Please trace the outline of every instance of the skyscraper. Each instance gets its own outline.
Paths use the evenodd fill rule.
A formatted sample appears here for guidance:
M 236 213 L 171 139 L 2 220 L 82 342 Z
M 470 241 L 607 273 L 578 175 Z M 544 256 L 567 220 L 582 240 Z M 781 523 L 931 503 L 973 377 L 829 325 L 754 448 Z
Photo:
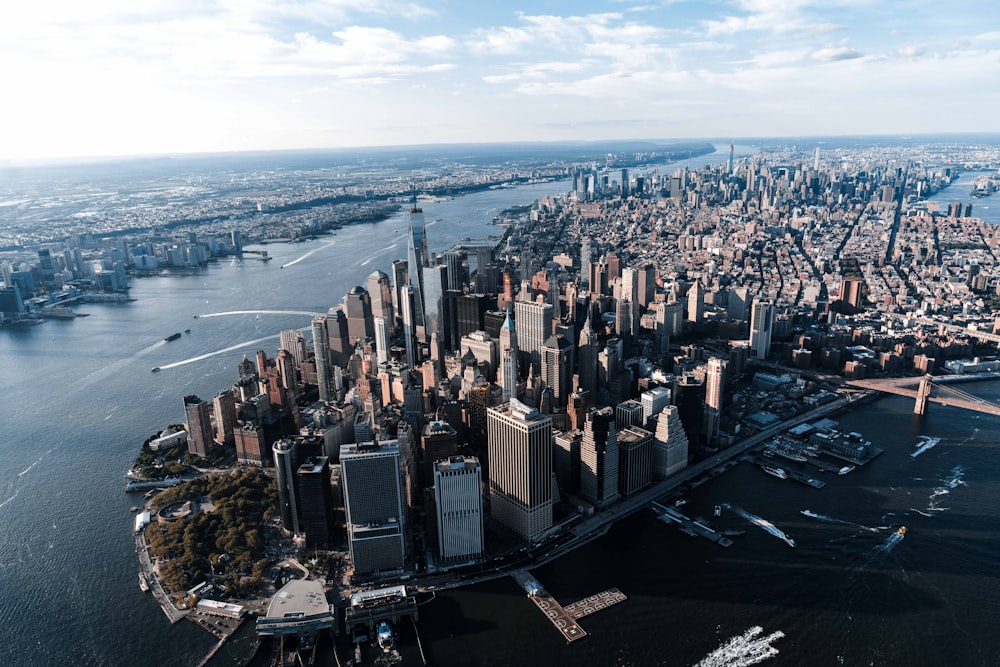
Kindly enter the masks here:
M 765 359 L 770 350 L 774 311 L 774 306 L 771 302 L 761 301 L 754 303 L 751 320 L 750 337 L 751 356 L 756 359 Z
M 236 402 L 234 393 L 230 388 L 217 393 L 213 400 L 213 407 L 216 424 L 216 434 L 215 441 L 222 445 L 230 447 L 235 446 L 234 431 L 236 424 Z
M 705 387 L 703 382 L 693 375 L 686 374 L 675 377 L 672 399 L 678 410 L 678 415 L 682 424 L 688 440 L 692 445 L 697 446 L 701 438 L 704 407 Z
M 326 317 L 322 315 L 313 318 L 311 323 L 315 364 L 316 368 L 319 400 L 324 401 L 332 401 L 334 397 L 329 349 L 329 339 L 326 324 Z
M 344 298 L 344 310 L 346 315 L 349 344 L 353 345 L 361 338 L 370 338 L 374 337 L 373 324 L 373 316 L 369 292 L 360 286 L 355 286 L 348 291 Z
M 214 441 L 209 404 L 195 395 L 187 395 L 183 400 L 188 429 L 188 450 L 191 454 L 204 458 L 214 447 Z
M 689 289 L 688 296 L 687 321 L 698 324 L 703 320 L 704 304 L 704 298 L 699 280 L 695 280 Z
M 653 480 L 652 453 L 653 433 L 637 426 L 619 430 L 617 434 L 619 453 L 619 491 L 623 497 L 628 497 L 651 484 Z
M 506 317 L 500 331 L 500 361 L 498 382 L 502 389 L 502 395 L 505 402 L 517 398 L 518 364 L 519 349 L 517 332 L 508 310 Z
M 671 397 L 671 393 L 668 388 L 661 386 L 655 386 L 640 395 L 640 400 L 643 410 L 643 419 L 639 426 L 645 427 L 653 417 L 654 417 L 664 408 L 670 404 Z
M 422 209 L 414 207 L 408 213 L 408 249 L 407 264 L 408 282 L 413 288 L 413 321 L 418 335 L 423 336 L 424 316 L 423 268 L 429 264 L 425 225 Z
M 580 448 L 581 479 L 580 486 L 580 493 L 582 497 L 592 502 L 599 508 L 603 508 L 619 499 L 620 495 L 618 486 L 619 462 L 619 452 L 614 413 L 611 407 L 590 410 L 585 420 Z
M 389 276 L 377 269 L 368 276 L 366 285 L 370 300 L 372 317 L 382 317 L 386 319 L 391 333 L 394 328 L 395 316 L 393 309 L 393 292 Z
M 441 560 L 446 563 L 461 562 L 482 557 L 484 547 L 484 529 L 481 484 L 481 467 L 477 458 L 471 457 L 455 456 L 436 462 L 433 467 L 433 476 L 439 552 Z
M 282 524 L 285 529 L 294 534 L 300 534 L 297 479 L 296 472 L 299 466 L 298 441 L 294 438 L 284 438 L 274 444 L 272 450 L 276 472 L 276 481 Z
M 688 450 L 688 439 L 680 420 L 679 414 L 676 406 L 668 405 L 658 414 L 653 443 L 653 475 L 655 480 L 663 480 L 687 466 Z
M 405 556 L 404 506 L 400 470 L 400 451 L 396 441 L 388 441 L 379 444 L 343 445 L 340 451 L 340 457 L 350 553 L 355 572 L 362 573 L 397 570 L 403 568 Z
M 298 493 L 300 518 L 299 526 L 305 534 L 307 547 L 326 546 L 331 545 L 333 504 L 329 460 L 326 456 L 312 456 L 305 459 L 297 470 Z
M 488 433 L 489 489 L 491 514 L 498 522 L 512 530 L 527 541 L 534 541 L 553 525 L 552 450 L 552 420 L 514 399 L 498 407 L 488 409 Z
M 389 358 L 390 332 L 389 322 L 386 317 L 376 315 L 373 319 L 375 338 L 377 363 L 380 365 L 386 363 Z
M 307 359 L 305 339 L 302 332 L 296 329 L 281 331 L 279 335 L 279 343 L 280 349 L 286 350 L 291 353 L 294 359 L 297 368 L 301 364 Z
M 706 378 L 706 394 L 704 428 L 706 439 L 709 445 L 713 444 L 718 437 L 721 415 L 724 405 L 724 391 L 728 362 L 717 357 L 713 357 L 708 360 Z
M 552 333 L 553 308 L 551 304 L 523 301 L 516 301 L 515 306 L 515 323 L 519 348 L 530 361 L 531 366 L 536 374 L 541 373 L 541 349 L 544 343 Z
M 562 334 L 550 336 L 542 346 L 541 355 L 541 376 L 545 386 L 551 389 L 553 393 L 554 407 L 564 407 L 571 390 L 570 380 L 572 375 L 571 360 L 571 345 Z

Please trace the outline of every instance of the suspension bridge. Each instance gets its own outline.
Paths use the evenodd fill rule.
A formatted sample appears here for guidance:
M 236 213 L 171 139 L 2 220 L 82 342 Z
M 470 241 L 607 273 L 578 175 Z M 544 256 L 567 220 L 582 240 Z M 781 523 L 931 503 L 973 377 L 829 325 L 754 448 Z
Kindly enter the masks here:
M 952 406 L 989 414 L 1000 415 L 1000 405 L 951 386 L 951 382 L 971 380 L 968 375 L 956 375 L 936 376 L 927 375 L 920 377 L 860 380 L 852 380 L 846 383 L 848 386 L 915 398 L 914 414 L 925 414 L 928 402 Z M 976 380 L 987 380 L 1000 379 L 1000 374 L 989 376 L 976 376 Z

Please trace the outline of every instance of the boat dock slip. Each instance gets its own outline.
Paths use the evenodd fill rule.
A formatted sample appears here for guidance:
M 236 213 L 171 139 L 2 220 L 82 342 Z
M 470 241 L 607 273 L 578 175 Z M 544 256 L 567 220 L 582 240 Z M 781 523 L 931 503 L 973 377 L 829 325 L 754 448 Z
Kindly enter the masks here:
M 784 474 L 782 478 L 789 479 L 805 484 L 817 489 L 823 488 L 826 483 L 811 476 L 789 468 L 781 468 Z M 756 456 L 749 457 L 752 462 L 767 470 L 772 464 L 766 459 Z M 828 466 L 827 470 L 837 471 L 841 468 L 811 461 L 814 465 L 818 465 Z
M 672 508 L 665 506 L 654 500 L 650 505 L 651 509 L 657 514 L 659 519 L 665 523 L 672 524 L 677 524 L 681 531 L 693 537 L 698 536 L 703 537 L 723 547 L 730 547 L 734 543 L 723 535 L 713 530 L 701 521 L 691 519 Z
M 528 571 L 519 571 L 511 575 L 525 590 L 530 598 L 569 642 L 585 637 L 587 633 L 576 622 L 575 618 L 568 613 L 533 577 Z
M 591 614 L 614 605 L 627 599 L 627 596 L 615 587 L 570 604 L 563 608 L 569 615 L 578 620 Z

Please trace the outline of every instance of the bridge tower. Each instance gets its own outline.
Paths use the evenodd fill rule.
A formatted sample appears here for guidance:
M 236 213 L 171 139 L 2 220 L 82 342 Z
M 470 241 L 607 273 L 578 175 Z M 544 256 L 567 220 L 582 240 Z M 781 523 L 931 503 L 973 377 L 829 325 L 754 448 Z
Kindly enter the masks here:
M 927 374 L 921 379 L 916 392 L 916 400 L 914 408 L 914 414 L 921 415 L 925 414 L 929 396 L 931 393 L 931 375 Z

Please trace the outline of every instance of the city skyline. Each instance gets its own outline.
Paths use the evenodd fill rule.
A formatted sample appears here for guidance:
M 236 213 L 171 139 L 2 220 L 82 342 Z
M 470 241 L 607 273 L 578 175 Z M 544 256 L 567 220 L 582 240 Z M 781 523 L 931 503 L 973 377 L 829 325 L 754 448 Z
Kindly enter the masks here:
M 0 51 L 15 67 L 5 68 L 0 80 L 19 100 L 3 109 L 0 161 L 70 157 L 497 141 L 592 140 L 991 131 L 999 94 L 993 84 L 1000 68 L 1000 33 L 979 27 L 992 8 L 983 1 L 944 6 L 919 1 L 878 8 L 850 0 L 836 2 L 744 0 L 708 4 L 682 1 L 547 3 L 541 11 L 508 3 L 466 9 L 442 2 L 301 2 L 129 5 L 114 0 L 81 10 L 71 4 L 44 2 L 0 10 L 5 34 Z

